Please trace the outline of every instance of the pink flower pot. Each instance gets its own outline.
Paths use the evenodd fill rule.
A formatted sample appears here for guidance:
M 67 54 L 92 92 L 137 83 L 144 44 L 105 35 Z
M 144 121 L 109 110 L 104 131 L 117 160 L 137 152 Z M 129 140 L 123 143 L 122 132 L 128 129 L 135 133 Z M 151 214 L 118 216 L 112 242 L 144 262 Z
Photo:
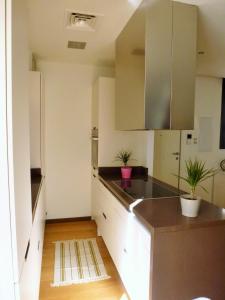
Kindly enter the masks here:
M 123 180 L 124 179 L 130 179 L 131 177 L 132 168 L 130 167 L 121 167 L 121 172 Z

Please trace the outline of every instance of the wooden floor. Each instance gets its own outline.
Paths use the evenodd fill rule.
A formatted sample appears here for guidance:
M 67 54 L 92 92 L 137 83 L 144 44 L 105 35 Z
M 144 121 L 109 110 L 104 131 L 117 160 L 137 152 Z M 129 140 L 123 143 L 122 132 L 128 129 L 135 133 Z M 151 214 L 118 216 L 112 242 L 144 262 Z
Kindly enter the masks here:
M 94 221 L 84 221 L 80 222 L 76 222 L 52 224 L 47 224 L 46 227 L 44 244 L 42 266 L 42 270 L 40 290 L 40 300 L 96 300 L 94 299 L 103 300 L 125 300 L 129 299 L 126 294 L 125 290 L 115 267 L 107 249 L 101 237 L 98 238 L 96 232 L 96 226 Z M 72 285 L 63 287 L 50 287 L 53 280 L 54 262 L 54 246 L 53 242 L 57 240 L 64 240 L 84 238 L 92 238 L 97 237 L 97 241 L 107 272 L 112 277 L 106 280 L 95 282 L 76 285 Z

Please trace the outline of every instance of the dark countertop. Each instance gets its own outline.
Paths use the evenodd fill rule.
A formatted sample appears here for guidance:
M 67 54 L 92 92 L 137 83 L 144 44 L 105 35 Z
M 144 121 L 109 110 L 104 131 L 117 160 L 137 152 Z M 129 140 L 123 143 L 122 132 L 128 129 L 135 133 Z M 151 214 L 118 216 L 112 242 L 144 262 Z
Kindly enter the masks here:
M 38 201 L 38 197 L 40 189 L 42 184 L 43 176 L 41 174 L 41 169 L 31 169 L 31 187 L 32 211 L 32 216 L 34 220 L 34 218 L 36 209 Z
M 130 209 L 130 205 L 132 205 L 135 201 L 135 199 L 133 198 L 115 184 L 115 180 L 116 181 L 121 179 L 120 168 L 116 167 L 100 167 L 99 170 L 99 180 L 114 194 L 125 208 L 129 211 Z M 162 187 L 166 188 L 171 191 L 179 194 L 179 191 L 175 188 L 169 185 L 149 176 L 148 175 L 148 169 L 143 167 L 133 167 L 132 174 L 132 178 L 130 179 L 142 179 L 146 181 L 146 180 L 150 179 L 154 183 L 160 184 Z
M 152 232 L 155 231 L 177 231 L 200 227 L 221 225 L 225 225 L 225 211 L 210 203 L 203 200 L 200 207 L 199 216 L 195 218 L 189 218 L 181 215 L 181 210 L 179 196 L 177 197 L 150 199 L 145 199 L 134 207 L 133 212 L 142 224 Z M 114 181 L 121 178 L 120 172 L 120 168 L 99 168 L 99 179 L 115 196 L 127 210 L 130 210 L 130 206 L 134 201 L 134 199 L 115 185 Z M 149 178 L 153 181 L 173 191 L 178 191 L 178 190 L 154 178 L 147 176 L 147 168 L 137 167 L 133 168 L 132 179 L 145 179 Z M 182 195 L 185 192 L 181 191 Z
M 121 179 L 120 170 L 120 168 L 116 167 L 100 167 L 99 170 L 99 180 L 112 192 L 125 208 L 129 211 L 130 206 L 134 201 L 132 198 L 115 185 L 114 182 L 116 180 Z M 145 179 L 148 177 L 147 172 L 149 171 L 145 168 L 139 167 L 137 167 L 132 169 L 132 179 Z
M 145 226 L 151 230 L 158 231 L 174 231 L 183 230 L 200 227 L 213 226 L 221 224 L 225 224 L 225 212 L 220 208 L 206 201 L 202 200 L 198 217 L 192 218 L 182 216 L 181 211 L 180 201 L 179 197 L 174 197 L 170 198 L 158 199 L 153 199 L 145 200 L 136 206 L 133 211 L 136 216 Z

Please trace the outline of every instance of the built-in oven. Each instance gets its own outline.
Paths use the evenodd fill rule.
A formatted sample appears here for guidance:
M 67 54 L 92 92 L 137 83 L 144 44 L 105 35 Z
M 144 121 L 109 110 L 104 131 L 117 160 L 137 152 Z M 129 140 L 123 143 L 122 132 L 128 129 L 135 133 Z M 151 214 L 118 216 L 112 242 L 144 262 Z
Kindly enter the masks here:
M 97 169 L 98 167 L 98 138 L 99 140 L 98 135 L 98 130 L 95 126 L 92 130 L 91 141 L 92 141 L 91 144 L 91 152 L 92 158 L 91 156 L 92 165 L 93 169 Z

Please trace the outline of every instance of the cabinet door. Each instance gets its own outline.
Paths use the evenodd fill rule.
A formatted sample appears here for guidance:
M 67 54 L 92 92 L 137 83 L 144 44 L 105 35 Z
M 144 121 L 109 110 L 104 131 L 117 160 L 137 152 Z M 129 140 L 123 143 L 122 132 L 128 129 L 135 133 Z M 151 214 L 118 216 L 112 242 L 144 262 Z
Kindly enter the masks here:
M 36 283 L 38 280 L 37 281 L 37 276 L 36 253 L 36 246 L 33 240 L 31 240 L 28 255 L 23 267 L 23 269 L 21 277 L 19 284 L 20 300 L 38 300 L 38 295 Z
M 117 268 L 119 272 L 122 270 L 123 264 L 124 255 L 124 251 L 126 251 L 127 238 L 127 234 L 129 227 L 130 219 L 133 217 L 131 213 L 128 212 L 116 198 L 112 195 L 113 199 L 112 203 L 111 220 L 111 228 L 113 234 L 112 237 L 112 243 L 111 241 L 112 246 L 111 253 L 110 253 Z
M 92 206 L 92 215 L 95 220 L 97 225 L 98 235 L 102 235 L 102 231 L 104 227 L 103 224 L 104 222 L 102 212 L 103 214 L 102 208 L 102 204 L 103 200 L 102 200 L 104 197 L 101 185 L 102 185 L 97 177 L 94 177 L 92 183 L 93 181 L 93 187 Z
M 44 191 L 44 187 L 42 186 L 39 196 L 38 203 L 34 220 L 33 225 L 30 241 L 30 245 L 27 257 L 24 264 L 22 273 L 21 278 L 19 283 L 20 299 L 23 300 L 39 300 L 39 291 L 41 271 L 42 252 L 43 246 L 44 235 L 45 217 L 45 212 Z
M 133 228 L 134 228 L 132 237 L 129 239 L 133 241 L 130 243 L 131 249 L 128 248 L 132 255 L 130 263 L 133 262 L 133 266 L 134 270 L 131 284 L 136 288 L 132 290 L 132 299 L 147 300 L 149 299 L 149 295 L 150 273 L 150 264 L 151 242 L 151 235 L 135 217 L 133 220 Z M 134 283 L 139 282 L 139 285 Z
M 97 196 L 98 198 L 97 191 L 97 182 L 98 180 L 95 174 L 92 174 L 91 187 L 91 207 L 92 219 L 96 220 L 97 216 L 98 205 Z
M 112 196 L 111 194 L 103 184 L 99 181 L 99 194 L 98 198 L 99 204 L 99 209 L 98 213 L 99 217 L 99 225 L 101 234 L 106 245 L 109 251 L 109 253 L 112 248 L 111 244 L 112 242 L 112 237 L 113 233 L 112 224 L 112 213 L 111 204 Z
M 131 228 L 129 224 L 132 218 L 133 218 L 132 214 L 128 212 L 110 191 L 99 181 L 99 193 L 98 197 L 99 205 L 99 210 L 97 220 L 98 227 L 101 234 L 105 243 L 114 262 L 119 272 L 122 276 L 124 280 L 126 278 L 122 275 L 127 272 L 127 268 L 124 265 L 127 257 L 123 255 L 127 251 L 126 248 L 127 244 L 129 244 L 128 240 L 128 233 Z M 129 236 L 133 236 L 130 232 Z M 128 266 L 129 262 L 125 265 Z
M 136 217 L 130 215 L 129 219 L 127 223 L 125 235 L 123 238 L 123 248 L 121 249 L 120 260 L 118 270 L 120 274 L 122 280 L 132 300 L 149 300 L 149 292 L 150 270 L 150 234 L 146 232 L 142 225 L 137 221 Z
M 131 299 L 135 299 L 134 297 L 136 284 L 135 281 L 136 264 L 135 261 L 138 258 L 134 255 L 136 254 L 137 243 L 134 228 L 133 224 L 133 220 L 134 216 L 131 215 L 128 219 L 126 223 L 127 223 L 125 228 L 121 233 L 121 234 L 120 238 L 122 242 L 118 254 L 119 259 L 117 263 L 118 263 L 118 270 L 125 287 L 131 298 Z M 122 221 L 121 219 L 120 224 Z
M 98 235 L 101 235 L 113 259 L 114 259 L 115 255 L 114 256 L 115 250 L 115 244 L 117 241 L 115 240 L 116 230 L 114 223 L 115 217 L 113 212 L 112 201 L 118 201 L 98 179 L 93 179 L 93 195 L 92 202 L 93 200 L 92 208 L 93 214 L 97 224 L 98 230 Z
M 41 166 L 41 72 L 31 71 L 29 74 L 29 93 L 30 123 L 30 151 L 31 167 L 34 168 L 40 168 Z

